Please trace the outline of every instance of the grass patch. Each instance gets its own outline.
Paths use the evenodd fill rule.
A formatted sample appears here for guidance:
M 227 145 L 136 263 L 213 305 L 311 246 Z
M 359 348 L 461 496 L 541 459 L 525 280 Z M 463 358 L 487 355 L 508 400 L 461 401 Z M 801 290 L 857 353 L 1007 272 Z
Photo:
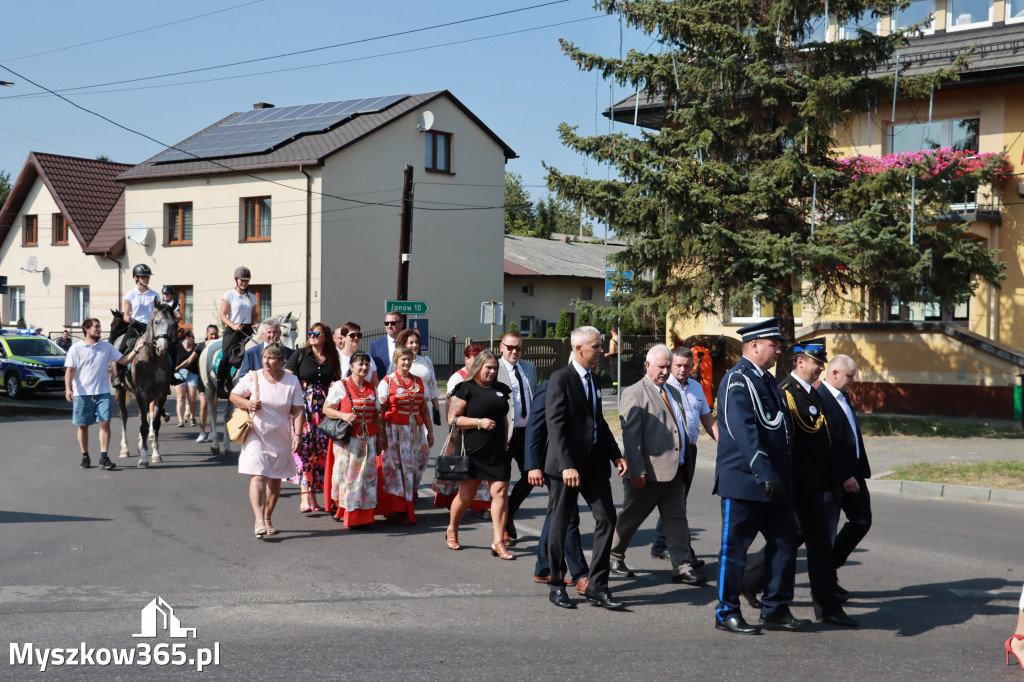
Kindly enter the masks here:
M 1024 438 L 1024 432 L 1017 424 L 999 424 L 980 422 L 954 421 L 934 418 L 858 415 L 863 434 L 867 436 L 905 436 L 961 438 L 975 437 L 990 438 Z
M 881 478 L 891 479 L 993 488 L 1012 490 L 1024 490 L 1024 462 L 1010 461 L 996 461 L 992 462 L 924 464 L 917 464 L 895 467 L 892 473 Z
M 615 437 L 621 439 L 622 435 L 621 425 L 618 413 L 617 411 L 609 411 L 604 413 L 604 416 L 609 426 L 610 430 Z

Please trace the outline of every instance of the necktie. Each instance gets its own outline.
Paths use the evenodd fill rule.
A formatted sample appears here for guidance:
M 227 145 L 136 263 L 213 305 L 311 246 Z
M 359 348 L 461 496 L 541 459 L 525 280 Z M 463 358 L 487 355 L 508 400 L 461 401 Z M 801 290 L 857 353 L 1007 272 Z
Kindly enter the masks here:
M 527 417 L 526 410 L 526 389 L 520 372 L 518 368 L 518 363 L 513 368 L 515 378 L 519 386 L 520 396 L 520 416 L 523 420 Z
M 592 373 L 588 371 L 586 373 L 586 385 L 588 401 L 590 402 L 593 420 L 595 425 L 595 441 L 596 439 L 596 424 L 597 420 L 596 397 L 593 382 Z
M 674 413 L 669 399 L 665 388 L 661 386 L 660 392 L 662 398 L 670 412 L 674 418 Z

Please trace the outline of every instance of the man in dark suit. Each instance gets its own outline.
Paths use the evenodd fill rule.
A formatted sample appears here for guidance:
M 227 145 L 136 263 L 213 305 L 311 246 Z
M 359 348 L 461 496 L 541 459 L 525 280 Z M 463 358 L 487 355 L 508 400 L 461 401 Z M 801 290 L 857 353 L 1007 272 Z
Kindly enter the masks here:
M 239 380 L 248 372 L 262 368 L 263 351 L 267 346 L 279 341 L 281 337 L 281 330 L 279 322 L 274 318 L 268 318 L 261 323 L 263 342 L 245 351 L 235 382 Z M 286 361 L 294 350 L 286 348 Z
M 719 436 L 714 493 L 721 497 L 722 519 L 722 546 L 720 557 L 719 598 L 715 620 L 715 628 L 739 634 L 760 634 L 760 628 L 748 624 L 742 617 L 739 600 L 748 547 L 760 532 L 766 540 L 765 590 L 760 617 L 762 624 L 789 630 L 804 629 L 810 621 L 795 618 L 788 608 L 794 594 L 797 530 L 791 504 L 792 482 L 792 429 L 775 380 L 767 371 L 776 364 L 783 340 L 776 317 L 739 329 L 743 344 L 743 357 L 723 378 L 719 388 Z
M 404 318 L 400 313 L 390 312 L 385 315 L 385 327 L 386 335 L 370 343 L 370 354 L 378 371 L 378 378 L 383 379 L 386 375 L 388 370 L 391 365 L 397 336 L 405 327 Z
M 836 569 L 844 565 L 850 554 L 869 531 L 872 520 L 870 501 L 866 480 L 871 474 L 860 427 L 854 411 L 848 400 L 847 392 L 856 380 L 856 363 L 847 355 L 836 355 L 828 365 L 824 379 L 817 389 L 822 401 L 829 427 L 834 456 L 834 462 L 843 490 L 839 506 L 832 509 L 829 528 L 834 534 L 838 526 L 840 507 L 846 516 L 847 522 L 835 538 L 833 549 L 833 562 Z M 836 590 L 841 597 L 848 597 L 848 592 L 837 585 Z
M 553 374 L 549 382 L 546 411 L 548 447 L 544 468 L 550 490 L 551 521 L 548 540 L 550 601 L 561 608 L 576 608 L 565 591 L 563 561 L 566 530 L 580 493 L 591 508 L 595 522 L 592 559 L 586 598 L 607 608 L 621 608 L 624 604 L 614 601 L 608 589 L 609 556 L 616 519 L 616 513 L 609 480 L 610 463 L 614 463 L 621 478 L 628 469 L 601 411 L 601 399 L 597 378 L 594 373 L 603 354 L 601 335 L 595 327 L 580 327 L 572 331 L 570 339 L 574 355 L 571 363 Z
M 544 485 L 543 470 L 547 452 L 546 400 L 548 383 L 543 383 L 534 393 L 528 422 L 526 428 L 524 454 L 524 474 L 532 486 Z M 578 594 L 584 594 L 589 581 L 589 568 L 582 549 L 579 527 L 580 523 L 578 506 L 571 510 L 565 538 L 565 559 L 571 578 L 568 582 L 574 585 Z M 550 570 L 547 543 L 550 531 L 551 515 L 551 508 L 549 503 L 537 548 L 537 559 L 534 571 L 534 581 L 547 583 L 550 579 Z
M 662 518 L 673 570 L 672 581 L 698 586 L 708 579 L 695 571 L 689 543 L 690 536 L 686 513 L 686 502 L 688 482 L 688 460 L 693 458 L 686 429 L 686 414 L 681 395 L 675 388 L 666 385 L 673 359 L 672 353 L 665 344 L 657 344 L 648 351 L 645 363 L 646 375 L 638 382 L 622 390 L 619 410 L 626 461 L 631 475 L 625 483 L 624 501 L 615 532 L 611 553 L 611 570 L 618 575 L 633 575 L 624 562 L 624 554 L 636 530 L 656 507 Z

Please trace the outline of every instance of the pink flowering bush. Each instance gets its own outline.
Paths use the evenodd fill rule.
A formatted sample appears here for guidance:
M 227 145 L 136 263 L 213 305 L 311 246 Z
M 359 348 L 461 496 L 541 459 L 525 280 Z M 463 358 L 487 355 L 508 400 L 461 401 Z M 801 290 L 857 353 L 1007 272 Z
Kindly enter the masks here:
M 837 161 L 839 170 L 855 180 L 865 176 L 876 175 L 895 170 L 912 169 L 916 171 L 918 178 L 924 179 L 941 177 L 951 179 L 965 178 L 989 169 L 992 175 L 991 180 L 993 185 L 1002 186 L 1014 176 L 1014 167 L 1005 153 L 986 153 L 982 154 L 945 147 L 940 149 L 890 154 L 882 157 L 862 156 L 854 156 Z

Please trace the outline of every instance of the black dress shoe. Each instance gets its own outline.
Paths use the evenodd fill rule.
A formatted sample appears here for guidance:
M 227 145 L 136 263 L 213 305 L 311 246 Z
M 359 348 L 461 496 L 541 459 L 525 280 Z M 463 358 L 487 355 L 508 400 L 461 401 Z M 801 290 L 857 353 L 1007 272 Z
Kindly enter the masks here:
M 549 592 L 549 601 L 560 608 L 569 609 L 575 609 L 576 605 L 573 601 L 569 599 L 567 592 L 564 588 L 559 588 Z
M 760 620 L 763 624 L 779 628 L 790 631 L 798 631 L 803 629 L 810 625 L 811 621 L 806 619 L 801 619 L 795 618 L 790 612 L 780 616 L 767 616 L 761 615 Z
M 670 552 L 666 549 L 651 549 L 651 555 L 653 558 L 665 560 L 671 560 Z
M 590 601 L 607 609 L 619 609 L 625 606 L 623 602 L 615 601 L 608 590 L 594 591 L 587 590 L 584 596 Z
M 859 628 L 859 622 L 852 618 L 842 611 L 838 611 L 838 612 L 821 618 L 820 620 L 823 622 L 839 626 L 851 628 Z
M 764 606 L 754 591 L 742 587 L 740 591 L 741 596 L 745 599 L 752 608 L 760 609 Z
M 674 574 L 672 577 L 672 582 L 677 583 L 682 583 L 692 585 L 699 585 L 707 582 L 708 578 L 698 573 L 691 568 L 679 573 Z
M 612 574 L 625 577 L 635 577 L 635 573 L 630 570 L 622 560 L 613 560 L 610 564 L 609 569 Z
M 837 583 L 835 586 L 834 591 L 839 601 L 844 604 L 848 602 L 851 596 L 850 592 L 842 587 Z
M 735 615 L 722 620 L 716 619 L 714 628 L 738 634 L 751 635 L 757 635 L 761 634 L 760 628 L 750 625 L 743 619 L 741 615 Z
M 706 565 L 705 560 L 696 557 L 696 555 L 693 555 L 694 557 L 692 564 L 693 568 L 698 569 Z

